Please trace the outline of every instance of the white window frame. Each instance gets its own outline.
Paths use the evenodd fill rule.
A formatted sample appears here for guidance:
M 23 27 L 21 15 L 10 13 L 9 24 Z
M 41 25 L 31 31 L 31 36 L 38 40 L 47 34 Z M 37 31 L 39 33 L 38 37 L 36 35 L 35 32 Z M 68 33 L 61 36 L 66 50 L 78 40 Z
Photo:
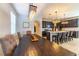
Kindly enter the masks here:
M 10 12 L 11 18 L 11 34 L 17 33 L 16 32 L 16 15 L 12 12 Z

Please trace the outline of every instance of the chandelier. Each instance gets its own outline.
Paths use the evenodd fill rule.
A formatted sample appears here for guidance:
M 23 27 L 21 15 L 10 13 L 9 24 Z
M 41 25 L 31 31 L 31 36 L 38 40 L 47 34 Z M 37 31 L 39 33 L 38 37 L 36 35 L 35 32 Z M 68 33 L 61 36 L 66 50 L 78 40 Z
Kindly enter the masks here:
M 57 17 L 59 15 L 57 13 L 59 12 L 55 11 L 56 16 L 56 19 L 55 19 L 51 22 L 55 23 L 59 23 L 60 21 Z
M 36 13 L 37 7 L 38 6 L 30 5 L 29 6 L 29 18 L 31 21 L 34 17 Z

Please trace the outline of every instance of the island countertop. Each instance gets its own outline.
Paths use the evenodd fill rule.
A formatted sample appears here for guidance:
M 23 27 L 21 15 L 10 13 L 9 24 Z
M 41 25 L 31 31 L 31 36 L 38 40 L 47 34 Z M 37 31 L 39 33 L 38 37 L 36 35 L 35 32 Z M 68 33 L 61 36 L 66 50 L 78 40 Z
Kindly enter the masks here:
M 47 32 L 54 33 L 58 33 L 69 32 L 67 31 L 49 31 Z

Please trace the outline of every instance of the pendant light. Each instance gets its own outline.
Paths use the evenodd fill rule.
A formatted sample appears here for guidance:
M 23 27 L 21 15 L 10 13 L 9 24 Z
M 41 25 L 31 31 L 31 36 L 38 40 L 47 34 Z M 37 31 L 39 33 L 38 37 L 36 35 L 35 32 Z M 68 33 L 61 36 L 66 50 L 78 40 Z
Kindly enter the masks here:
M 36 13 L 37 7 L 38 6 L 34 6 L 32 3 L 30 6 L 29 4 L 29 18 L 31 21 L 34 17 Z
M 68 22 L 65 17 L 65 13 L 64 15 L 64 18 L 61 23 L 62 24 L 68 24 Z

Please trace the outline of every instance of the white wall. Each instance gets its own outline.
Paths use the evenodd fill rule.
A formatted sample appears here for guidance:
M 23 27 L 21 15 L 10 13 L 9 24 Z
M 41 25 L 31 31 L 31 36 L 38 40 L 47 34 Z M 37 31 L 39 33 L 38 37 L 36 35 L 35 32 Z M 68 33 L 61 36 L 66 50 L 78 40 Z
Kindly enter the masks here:
M 16 17 L 16 31 L 19 32 L 24 32 L 30 30 L 32 30 L 32 34 L 34 31 L 34 26 L 33 28 L 34 25 L 32 20 L 32 22 L 28 19 L 28 15 L 24 16 L 26 15 L 19 15 L 12 9 L 10 5 L 6 3 L 2 3 L 1 5 L 0 3 L 0 37 L 4 36 L 8 34 L 11 34 L 11 26 L 10 15 L 10 11 L 13 11 L 16 15 L 17 19 Z M 23 28 L 23 22 L 29 22 L 30 24 L 29 28 Z M 39 19 L 37 16 L 37 21 L 38 19 L 40 23 L 42 22 L 39 20 L 43 20 L 39 17 Z M 37 33 L 40 34 L 42 32 Z M 41 32 L 41 27 L 40 30 Z M 35 19 L 36 21 L 36 18 Z M 42 26 L 43 25 L 41 25 L 41 26 Z
M 5 3 L 0 3 L 0 37 L 2 37 L 6 35 L 6 34 L 10 34 L 11 32 L 11 22 L 10 19 L 11 21 L 10 16 L 10 11 L 13 11 L 14 13 L 14 11 L 9 4 Z
M 7 15 L 4 11 L 0 9 L 0 37 L 6 35 L 4 34 L 9 34 L 10 32 L 10 20 L 9 15 Z
M 34 20 L 36 20 L 40 23 L 40 27 L 38 32 L 37 30 L 37 34 L 41 35 L 42 31 L 42 15 L 41 17 L 39 13 L 41 13 L 38 11 L 42 10 L 40 9 L 44 7 L 44 5 L 42 4 L 39 5 L 35 4 L 33 5 L 37 5 L 38 8 L 37 9 L 36 15 L 37 15 L 34 19 L 33 18 L 31 22 L 28 18 L 28 15 L 29 11 L 28 13 L 29 5 L 28 4 L 24 5 L 26 4 L 15 4 L 15 7 L 17 11 L 20 11 L 18 13 L 20 14 L 17 20 L 17 21 L 16 25 L 17 23 L 16 27 L 17 26 L 16 30 L 18 31 L 16 32 L 23 32 L 21 33 L 28 31 L 29 30 L 33 31 L 31 32 L 34 33 Z M 23 28 L 23 22 L 29 22 L 30 23 L 29 28 Z M 41 6 L 41 8 L 39 7 Z M 23 7 L 22 8 L 22 6 L 23 6 Z M 18 8 L 17 9 L 17 7 L 18 7 Z M 38 14 L 39 14 L 39 15 L 38 16 Z
M 16 22 L 17 26 L 16 24 L 16 31 L 19 32 L 27 32 L 25 31 L 31 30 L 30 25 L 28 26 L 30 27 L 28 28 L 24 28 L 23 26 L 23 22 L 29 22 L 31 24 L 29 20 L 28 20 L 27 16 L 21 15 L 20 14 Z
M 42 17 L 38 17 L 37 21 L 38 19 L 39 23 L 40 26 L 38 27 L 40 27 L 38 32 L 36 33 L 41 36 L 42 36 Z
M 24 33 L 22 32 L 26 33 L 25 32 L 30 30 L 30 32 L 31 30 L 33 34 L 34 32 L 34 21 L 37 20 L 38 21 L 40 26 L 38 27 L 40 27 L 39 30 L 39 32 L 38 30 L 36 34 L 40 35 L 41 37 L 42 33 L 42 18 L 40 17 L 34 18 L 34 19 L 30 21 L 28 18 L 28 16 L 20 15 L 19 16 L 17 20 L 17 32 L 21 32 Z M 23 22 L 29 22 L 30 26 L 29 24 L 29 28 L 24 28 L 23 26 Z

